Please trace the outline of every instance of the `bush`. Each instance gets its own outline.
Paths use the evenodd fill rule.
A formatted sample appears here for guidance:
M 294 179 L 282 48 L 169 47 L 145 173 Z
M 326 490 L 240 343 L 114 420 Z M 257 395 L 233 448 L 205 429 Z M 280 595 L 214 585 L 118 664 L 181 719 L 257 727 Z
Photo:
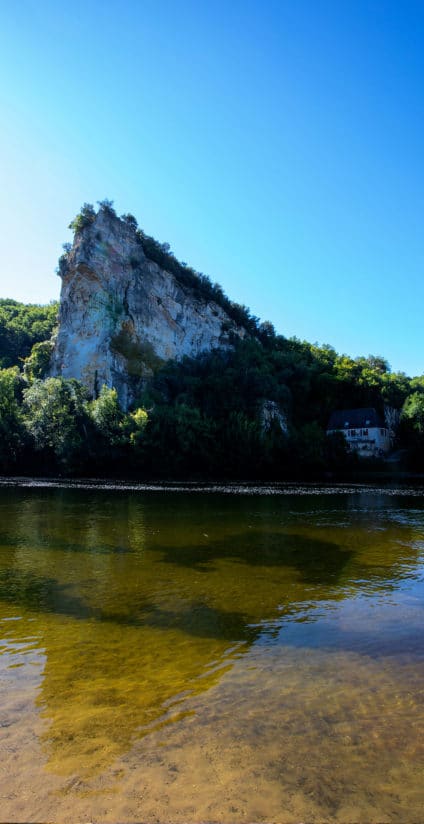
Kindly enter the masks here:
M 70 229 L 76 234 L 80 232 L 87 226 L 94 222 L 96 215 L 95 209 L 92 205 L 88 203 L 84 203 L 82 209 L 71 222 L 69 225 L 69 229 Z

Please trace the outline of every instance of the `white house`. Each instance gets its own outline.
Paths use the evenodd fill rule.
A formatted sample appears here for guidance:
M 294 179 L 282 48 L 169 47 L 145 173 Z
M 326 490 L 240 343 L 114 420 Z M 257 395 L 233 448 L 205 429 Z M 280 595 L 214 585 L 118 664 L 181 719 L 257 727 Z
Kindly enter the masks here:
M 385 423 L 374 408 L 359 408 L 357 409 L 340 410 L 332 412 L 327 429 L 327 436 L 341 431 L 347 442 L 348 448 L 362 457 L 382 457 L 390 450 L 391 444 L 390 433 Z

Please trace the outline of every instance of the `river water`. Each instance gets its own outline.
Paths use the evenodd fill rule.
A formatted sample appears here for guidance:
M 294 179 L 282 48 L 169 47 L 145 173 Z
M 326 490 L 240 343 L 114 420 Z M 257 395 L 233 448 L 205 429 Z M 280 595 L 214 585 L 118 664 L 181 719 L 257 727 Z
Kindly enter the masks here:
M 362 487 L 124 487 L 32 482 L 14 485 L 4 480 L 0 485 L 0 821 L 69 822 L 294 822 L 418 822 L 424 820 L 424 498 L 421 490 Z

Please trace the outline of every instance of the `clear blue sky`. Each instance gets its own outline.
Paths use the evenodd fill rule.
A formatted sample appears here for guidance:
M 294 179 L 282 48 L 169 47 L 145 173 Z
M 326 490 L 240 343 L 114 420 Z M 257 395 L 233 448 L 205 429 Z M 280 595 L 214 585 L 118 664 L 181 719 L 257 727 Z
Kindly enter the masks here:
M 325 343 L 351 355 L 383 354 L 394 369 L 417 375 L 424 373 L 423 317 L 424 291 L 423 217 L 424 213 L 424 3 L 420 0 L 185 0 L 75 0 L 71 3 L 43 0 L 1 3 L 0 60 L 2 126 L 0 132 L 0 296 L 42 303 L 58 296 L 60 281 L 54 273 L 62 242 L 70 240 L 69 222 L 84 201 L 112 198 L 119 213 L 132 211 L 145 231 L 170 244 L 176 256 L 216 279 L 231 298 L 248 306 L 254 314 L 272 321 L 280 333 Z

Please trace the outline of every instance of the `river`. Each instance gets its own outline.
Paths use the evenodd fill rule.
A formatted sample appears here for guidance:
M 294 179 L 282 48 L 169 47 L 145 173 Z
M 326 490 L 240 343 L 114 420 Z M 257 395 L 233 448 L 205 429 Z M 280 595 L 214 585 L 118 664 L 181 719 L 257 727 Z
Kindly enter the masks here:
M 113 822 L 307 822 L 415 822 L 423 820 L 424 714 L 424 500 L 422 490 L 350 486 L 149 486 L 2 480 L 0 493 L 0 821 Z

